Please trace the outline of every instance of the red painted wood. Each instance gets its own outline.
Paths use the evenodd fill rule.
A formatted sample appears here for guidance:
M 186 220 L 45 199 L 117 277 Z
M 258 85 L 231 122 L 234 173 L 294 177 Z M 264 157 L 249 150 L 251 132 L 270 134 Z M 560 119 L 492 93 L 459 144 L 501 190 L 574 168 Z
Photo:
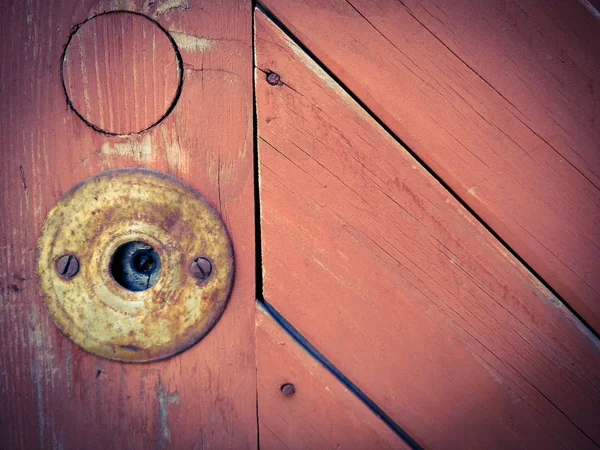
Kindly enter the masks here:
M 92 125 L 109 133 L 126 134 L 143 131 L 157 122 L 165 115 L 176 98 L 182 75 L 176 47 L 159 25 L 147 17 L 127 12 L 100 14 L 84 23 L 75 31 L 65 51 L 64 62 L 62 67 L 67 94 L 75 110 Z
M 429 0 L 425 1 L 365 0 L 264 0 L 265 5 L 384 122 L 458 194 L 500 236 L 595 329 L 600 332 L 600 228 L 600 151 L 600 110 L 598 106 L 600 87 L 600 21 L 578 1 L 521 1 Z
M 600 344 L 564 306 L 509 254 L 464 208 L 264 15 L 256 12 L 256 84 L 259 145 L 262 253 L 265 298 L 331 361 L 423 446 L 446 448 L 595 448 L 600 436 L 596 418 L 600 412 Z M 265 79 L 270 70 L 281 75 L 281 84 L 272 87 Z
M 358 448 L 373 449 L 409 448 L 351 392 L 344 387 L 339 381 L 296 343 L 289 336 L 261 307 L 257 305 L 256 318 L 256 343 L 258 410 L 261 449 L 354 449 Z M 290 396 L 282 395 L 281 386 L 288 383 L 293 384 L 297 392 Z
M 22 449 L 45 448 L 257 448 L 254 332 L 255 253 L 254 249 L 251 2 L 194 2 L 172 0 L 154 2 L 112 1 L 29 2 L 6 5 L 0 20 L 1 89 L 0 232 L 0 447 Z M 57 330 L 40 300 L 34 276 L 36 239 L 47 213 L 61 195 L 78 182 L 104 169 L 133 166 L 146 167 L 171 173 L 192 185 L 219 211 L 228 228 L 236 255 L 236 280 L 230 301 L 218 324 L 200 343 L 178 356 L 160 363 L 127 365 L 103 360 L 83 352 Z M 176 39 L 184 61 L 184 87 L 174 111 L 159 125 L 140 136 L 108 137 L 91 129 L 67 107 L 59 71 L 60 58 L 72 27 L 97 13 L 117 9 L 133 9 L 159 21 Z M 153 86 L 149 75 L 154 74 L 150 55 L 139 53 L 135 70 L 136 90 L 114 88 L 128 105 Z M 91 104 L 101 104 L 114 86 L 87 86 Z M 86 66 L 89 84 L 95 71 L 105 75 L 104 58 Z M 149 103 L 142 113 L 162 113 L 164 105 Z M 143 32 L 132 38 L 134 49 L 143 44 Z

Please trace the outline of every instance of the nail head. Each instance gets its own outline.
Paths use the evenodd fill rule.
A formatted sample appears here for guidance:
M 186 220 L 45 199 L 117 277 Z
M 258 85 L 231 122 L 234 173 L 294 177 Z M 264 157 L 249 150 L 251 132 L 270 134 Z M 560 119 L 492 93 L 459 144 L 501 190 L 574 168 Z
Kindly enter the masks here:
M 270 85 L 274 86 L 279 84 L 280 80 L 280 75 L 274 72 L 272 72 L 267 75 L 267 81 Z
M 291 383 L 285 383 L 280 388 L 282 393 L 287 397 L 292 396 L 295 392 L 296 391 L 295 386 Z

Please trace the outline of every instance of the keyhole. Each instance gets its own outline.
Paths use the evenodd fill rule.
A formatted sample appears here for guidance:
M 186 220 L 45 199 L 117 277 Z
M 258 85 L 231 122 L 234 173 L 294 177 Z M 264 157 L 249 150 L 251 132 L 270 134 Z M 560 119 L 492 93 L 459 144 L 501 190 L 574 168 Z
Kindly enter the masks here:
M 133 261 L 134 269 L 141 273 L 148 273 L 152 271 L 155 265 L 155 261 L 153 255 L 148 253 L 140 253 L 135 256 Z
M 113 257 L 110 268 L 112 276 L 118 284 L 124 288 L 134 292 L 143 291 L 155 285 L 160 277 L 161 268 L 160 259 L 157 253 L 150 245 L 140 241 L 132 241 L 119 246 Z

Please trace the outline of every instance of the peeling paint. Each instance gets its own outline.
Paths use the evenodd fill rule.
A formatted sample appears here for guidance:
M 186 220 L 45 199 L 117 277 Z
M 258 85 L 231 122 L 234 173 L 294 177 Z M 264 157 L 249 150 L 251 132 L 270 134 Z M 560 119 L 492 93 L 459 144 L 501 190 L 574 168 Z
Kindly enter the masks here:
M 101 147 L 101 153 L 104 155 L 114 155 L 130 157 L 142 162 L 146 162 L 150 161 L 152 154 L 152 143 L 150 134 L 146 134 L 141 137 L 132 137 L 123 142 L 111 144 L 108 142 L 103 143 Z
M 161 380 L 159 376 L 156 390 L 157 394 L 158 410 L 158 418 L 159 434 L 157 444 L 157 448 L 161 449 L 166 447 L 167 444 L 171 443 L 171 433 L 168 424 L 168 408 L 170 404 L 178 404 L 182 400 L 177 390 L 173 393 L 166 392 L 163 388 Z
M 33 1 L 31 0 L 26 0 L 26 21 L 27 25 L 31 25 L 33 21 L 32 5 Z
M 136 8 L 135 2 L 132 0 L 115 0 L 114 5 L 114 10 L 135 10 Z
M 90 18 L 99 14 L 103 13 L 107 11 L 136 11 L 137 7 L 134 0 L 105 0 L 99 2 L 91 7 L 88 13 L 87 17 Z
M 312 72 L 324 83 L 326 87 L 333 91 L 347 104 L 349 99 L 347 95 L 339 85 L 320 67 L 309 57 L 290 39 L 284 35 L 284 40 L 290 49 L 299 59 L 302 64 L 303 64 Z
M 194 36 L 179 32 L 170 31 L 170 33 L 179 48 L 182 49 L 193 52 L 199 52 L 201 53 L 210 49 L 215 43 L 215 41 L 207 38 Z
M 179 143 L 177 134 L 174 129 L 169 130 L 165 127 L 160 127 L 160 135 L 162 139 L 163 148 L 165 149 L 167 164 L 170 172 L 175 173 L 186 173 L 189 169 L 189 152 L 183 152 Z
M 167 1 L 157 2 L 159 3 L 155 11 L 155 16 L 162 15 L 167 13 L 174 9 L 182 9 L 186 10 L 190 8 L 189 0 L 165 0 Z
M 240 79 L 239 75 L 233 72 L 225 70 L 211 69 L 206 69 L 204 68 L 198 69 L 188 64 L 186 64 L 184 69 L 187 77 L 191 75 L 200 74 L 200 75 L 204 81 L 205 73 L 207 78 L 210 75 L 220 78 L 222 80 L 231 84 L 239 84 L 241 80 Z
M 52 417 L 47 414 L 46 408 L 48 387 L 54 387 L 55 383 L 62 383 L 62 374 L 60 368 L 56 366 L 56 357 L 51 348 L 47 348 L 48 342 L 45 338 L 44 327 L 41 322 L 37 310 L 33 308 L 30 314 L 30 319 L 28 335 L 27 339 L 32 350 L 32 359 L 30 363 L 30 377 L 34 386 L 37 418 L 37 426 L 39 433 L 39 447 L 43 448 L 48 435 L 53 437 L 55 432 Z

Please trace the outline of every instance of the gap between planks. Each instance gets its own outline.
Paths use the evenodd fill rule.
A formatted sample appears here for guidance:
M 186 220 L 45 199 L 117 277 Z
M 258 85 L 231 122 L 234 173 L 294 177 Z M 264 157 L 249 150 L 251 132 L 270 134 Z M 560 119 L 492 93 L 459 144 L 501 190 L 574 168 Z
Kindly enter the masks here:
M 308 352 L 310 356 L 314 359 L 331 374 L 361 401 L 366 407 L 378 417 L 405 443 L 412 449 L 418 450 L 423 449 L 406 431 L 387 414 L 353 382 L 330 361 L 313 345 L 288 321 L 271 305 L 264 298 L 257 298 L 257 302 L 275 322 L 280 327 L 284 330 L 287 335 L 291 337 L 294 342 Z
M 347 94 L 394 140 L 399 144 L 437 181 L 441 184 L 443 188 L 455 198 L 492 236 L 496 240 L 547 289 L 580 321 L 591 334 L 600 340 L 600 332 L 596 331 L 571 305 L 500 236 L 418 155 L 355 94 L 351 91 L 345 83 L 333 72 L 296 36 L 269 9 L 260 0 L 256 0 L 255 9 L 263 13 L 293 42 L 303 51 Z M 260 224 L 260 196 L 258 191 L 259 169 L 258 152 L 255 157 L 256 197 L 256 222 L 257 245 L 260 246 L 261 231 Z M 262 249 L 257 246 L 257 297 L 262 298 L 262 288 L 263 284 L 262 273 Z M 254 58 L 255 68 L 266 75 L 268 74 L 256 66 L 256 49 L 254 48 Z M 256 115 L 256 93 L 254 92 L 255 100 L 254 109 Z M 259 133 L 255 121 L 255 136 Z M 257 144 L 256 140 L 255 149 Z

